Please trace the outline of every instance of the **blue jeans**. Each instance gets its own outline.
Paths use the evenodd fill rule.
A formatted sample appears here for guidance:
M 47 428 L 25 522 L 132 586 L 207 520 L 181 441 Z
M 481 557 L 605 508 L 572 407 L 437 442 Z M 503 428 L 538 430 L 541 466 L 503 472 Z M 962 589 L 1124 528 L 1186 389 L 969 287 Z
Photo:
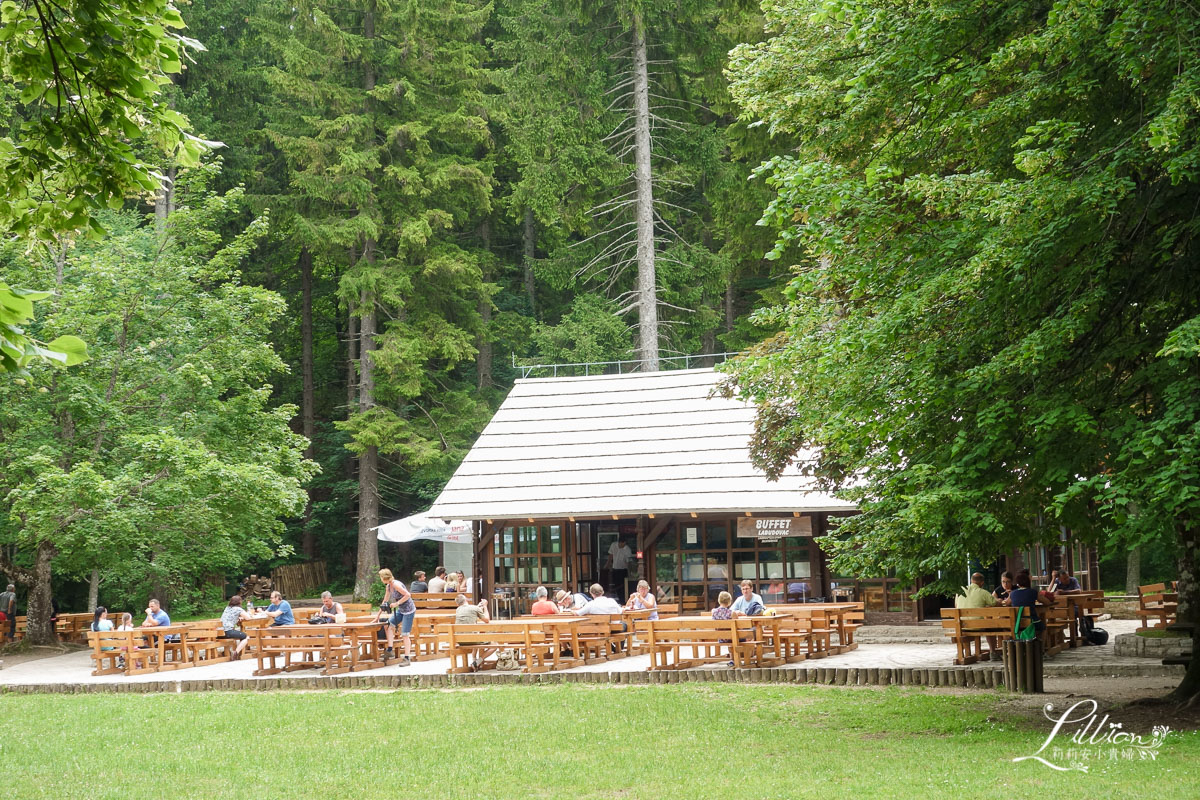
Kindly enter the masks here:
M 402 635 L 409 635 L 412 629 L 415 616 L 415 611 L 404 614 L 397 610 L 392 615 L 389 619 L 389 624 L 400 629 Z

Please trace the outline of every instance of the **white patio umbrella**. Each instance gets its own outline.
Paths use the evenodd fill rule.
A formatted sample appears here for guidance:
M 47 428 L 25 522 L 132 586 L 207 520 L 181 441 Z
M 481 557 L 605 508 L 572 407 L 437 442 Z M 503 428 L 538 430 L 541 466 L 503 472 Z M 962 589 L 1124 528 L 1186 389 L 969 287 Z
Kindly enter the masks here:
M 416 515 L 387 523 L 377 528 L 377 538 L 381 541 L 404 543 L 422 539 L 455 543 L 469 543 L 473 541 L 473 528 L 471 522 L 458 520 L 448 522 L 441 519 L 420 515 Z

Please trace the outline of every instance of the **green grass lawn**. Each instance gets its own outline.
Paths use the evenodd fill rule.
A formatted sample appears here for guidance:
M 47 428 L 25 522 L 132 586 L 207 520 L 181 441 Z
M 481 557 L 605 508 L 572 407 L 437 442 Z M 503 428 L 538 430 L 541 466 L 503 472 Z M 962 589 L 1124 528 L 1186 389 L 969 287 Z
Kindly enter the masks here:
M 6 774 L 4 798 L 456 798 L 803 798 L 973 798 L 986 796 L 1193 799 L 1200 795 L 1200 732 L 1171 734 L 1156 761 L 1101 762 L 1088 773 L 1057 773 L 1035 762 L 1011 763 L 1012 757 L 1034 753 L 1051 726 L 1010 709 L 998 695 L 940 695 L 913 689 L 853 690 L 806 687 L 717 685 L 613 686 L 559 685 L 440 691 L 0 696 L 0 742 Z

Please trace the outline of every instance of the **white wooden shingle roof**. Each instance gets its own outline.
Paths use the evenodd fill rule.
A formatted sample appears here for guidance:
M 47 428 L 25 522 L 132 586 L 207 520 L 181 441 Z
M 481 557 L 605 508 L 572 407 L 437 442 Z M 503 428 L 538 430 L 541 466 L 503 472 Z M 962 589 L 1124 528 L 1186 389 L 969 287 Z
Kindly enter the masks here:
M 842 511 L 855 509 L 853 504 L 812 490 L 812 482 L 793 467 L 773 483 L 751 465 L 747 448 L 753 427 L 754 408 L 744 403 L 709 395 L 722 376 L 710 368 L 649 373 L 519 380 L 427 514 L 444 519 L 494 519 L 608 515 L 635 516 L 648 513 Z

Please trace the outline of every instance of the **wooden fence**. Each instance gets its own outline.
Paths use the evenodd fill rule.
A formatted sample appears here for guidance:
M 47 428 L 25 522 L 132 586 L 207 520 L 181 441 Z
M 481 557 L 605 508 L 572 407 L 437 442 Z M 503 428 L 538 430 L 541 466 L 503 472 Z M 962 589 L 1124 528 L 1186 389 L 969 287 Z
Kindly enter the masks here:
M 318 589 L 327 585 L 326 571 L 326 563 L 322 561 L 312 561 L 299 564 L 281 566 L 272 571 L 271 576 L 275 589 L 281 592 L 286 599 L 299 598 L 311 590 Z

